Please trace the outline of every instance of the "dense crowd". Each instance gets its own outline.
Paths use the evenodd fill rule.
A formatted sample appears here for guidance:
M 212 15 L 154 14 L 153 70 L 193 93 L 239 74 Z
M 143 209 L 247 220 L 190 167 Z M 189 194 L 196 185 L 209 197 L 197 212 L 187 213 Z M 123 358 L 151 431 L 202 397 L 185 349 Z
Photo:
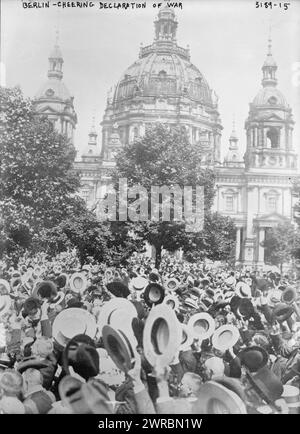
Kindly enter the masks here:
M 96 414 L 156 414 L 266 413 L 279 414 L 300 412 L 300 317 L 299 284 L 295 276 L 273 271 L 256 271 L 249 268 L 237 269 L 227 266 L 209 267 L 203 263 L 193 264 L 168 256 L 163 257 L 160 268 L 156 269 L 152 259 L 135 253 L 123 269 L 90 262 L 83 266 L 67 256 L 56 260 L 48 260 L 46 256 L 23 259 L 14 267 L 4 260 L 0 264 L 0 414 L 33 414 L 83 413 Z

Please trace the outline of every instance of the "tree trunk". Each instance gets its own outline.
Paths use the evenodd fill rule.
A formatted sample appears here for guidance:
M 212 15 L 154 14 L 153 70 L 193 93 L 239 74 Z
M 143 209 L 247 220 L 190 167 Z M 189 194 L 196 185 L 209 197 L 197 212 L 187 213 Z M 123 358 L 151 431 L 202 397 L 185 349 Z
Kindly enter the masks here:
M 156 245 L 155 248 L 156 249 L 155 256 L 155 268 L 159 269 L 160 264 L 161 262 L 162 246 L 160 245 Z

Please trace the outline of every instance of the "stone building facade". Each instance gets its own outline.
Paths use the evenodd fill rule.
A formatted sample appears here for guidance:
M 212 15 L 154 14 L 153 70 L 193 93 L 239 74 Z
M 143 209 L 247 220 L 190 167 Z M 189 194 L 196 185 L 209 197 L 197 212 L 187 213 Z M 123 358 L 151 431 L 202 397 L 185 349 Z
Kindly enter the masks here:
M 154 43 L 140 49 L 139 57 L 124 73 L 117 84 L 109 93 L 102 122 L 102 136 L 99 140 L 93 123 L 87 145 L 80 160 L 76 162 L 76 169 L 80 172 L 82 183 L 81 194 L 89 207 L 95 208 L 99 200 L 104 197 L 111 179 L 110 174 L 115 165 L 114 156 L 121 147 L 142 136 L 151 124 L 159 122 L 172 126 L 184 125 L 192 142 L 196 144 L 203 155 L 203 165 L 212 167 L 216 174 L 216 192 L 214 209 L 233 218 L 237 227 L 236 238 L 236 262 L 248 265 L 264 265 L 264 249 L 261 245 L 267 230 L 281 222 L 293 220 L 293 208 L 292 181 L 297 175 L 297 154 L 292 136 L 294 123 L 291 109 L 282 93 L 278 90 L 276 77 L 277 65 L 272 55 L 270 40 L 267 56 L 262 68 L 262 87 L 250 105 L 249 114 L 245 122 L 246 140 L 246 153 L 242 156 L 234 127 L 229 142 L 229 152 L 221 162 L 221 138 L 222 128 L 218 107 L 218 98 L 199 69 L 192 63 L 189 48 L 182 48 L 177 43 L 176 36 L 178 23 L 173 10 L 165 7 L 160 10 L 155 23 Z M 36 96 L 36 107 L 39 112 L 48 115 L 59 131 L 72 139 L 77 120 L 73 105 L 73 100 L 62 81 L 62 70 L 63 58 L 57 44 L 49 59 L 48 79 Z

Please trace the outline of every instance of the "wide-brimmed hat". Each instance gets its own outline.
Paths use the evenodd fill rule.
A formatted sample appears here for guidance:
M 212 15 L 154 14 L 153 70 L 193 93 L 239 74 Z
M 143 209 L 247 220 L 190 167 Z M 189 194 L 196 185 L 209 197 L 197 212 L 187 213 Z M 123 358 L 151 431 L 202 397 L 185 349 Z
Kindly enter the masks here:
M 82 273 L 77 272 L 72 274 L 69 281 L 69 285 L 71 290 L 76 293 L 81 294 L 84 292 L 87 287 L 87 280 L 86 276 Z
M 143 345 L 145 357 L 153 367 L 159 359 L 159 361 L 161 366 L 166 366 L 173 360 L 174 356 L 179 349 L 182 339 L 182 328 L 175 314 L 175 312 L 165 305 L 161 304 L 152 308 L 145 324 L 143 336 Z
M 225 281 L 226 285 L 231 286 L 233 286 L 235 284 L 236 280 L 234 276 L 229 276 L 229 277 L 225 279 Z
M 64 350 L 63 355 L 63 366 L 66 373 L 69 374 L 69 367 L 72 366 L 75 372 L 79 375 L 86 380 L 99 374 L 99 354 L 96 349 L 96 346 L 92 338 L 86 335 L 76 335 L 68 342 Z
M 241 298 L 243 299 L 240 299 L 237 309 L 237 313 L 240 317 L 244 319 L 247 319 L 251 318 L 254 312 L 254 307 L 250 299 L 246 298 Z
M 273 403 L 282 396 L 283 390 L 283 386 L 279 378 L 266 366 L 264 366 L 255 373 L 253 375 L 249 372 L 246 373 L 248 379 L 254 390 L 258 393 L 260 397 L 268 403 Z
M 249 285 L 244 282 L 239 282 L 236 284 L 235 291 L 236 293 L 239 297 L 244 298 L 250 298 L 251 296 L 251 289 Z
M 178 288 L 180 284 L 180 281 L 177 279 L 172 277 L 172 278 L 167 279 L 164 283 L 165 288 L 169 291 L 176 291 Z
M 0 298 L 0 317 L 4 316 L 10 309 L 12 304 L 11 299 L 8 295 L 1 295 Z
M 33 356 L 29 356 L 31 357 L 25 357 L 22 361 L 18 363 L 17 368 L 17 370 L 21 373 L 30 368 L 40 370 L 40 369 L 48 367 L 48 365 L 45 360 L 42 360 L 41 358 Z
M 22 278 L 20 277 L 13 277 L 10 281 L 10 285 L 12 292 L 20 286 L 21 286 L 23 282 L 22 283 Z M 0 289 L 0 294 L 1 292 L 1 287 Z
M 165 304 L 174 310 L 177 311 L 179 310 L 179 297 L 174 294 L 170 294 L 166 296 L 163 301 L 163 304 Z
M 215 322 L 212 316 L 206 312 L 201 312 L 191 316 L 188 322 L 188 325 L 192 331 L 194 339 L 204 340 L 207 339 L 214 333 L 215 327 Z
M 279 303 L 274 307 L 273 312 L 273 319 L 279 322 L 280 323 L 285 321 L 290 318 L 293 313 L 294 313 L 294 308 L 290 305 L 283 303 Z
M 104 304 L 101 308 L 100 313 L 98 319 L 98 324 L 99 332 L 102 333 L 102 330 L 105 325 L 110 325 L 114 327 L 118 327 L 122 328 L 121 321 L 126 320 L 124 326 L 130 322 L 131 323 L 132 319 L 137 316 L 137 311 L 134 304 L 128 300 L 123 298 L 114 298 Z
M 212 337 L 212 343 L 213 347 L 221 351 L 225 351 L 229 348 L 233 347 L 237 342 L 240 336 L 240 334 L 238 328 L 234 326 L 229 324 L 226 324 L 216 329 Z
M 181 324 L 182 332 L 182 338 L 180 346 L 180 351 L 185 351 L 189 350 L 194 340 L 194 335 L 193 331 L 189 325 L 187 324 L 179 323 Z
M 8 281 L 4 279 L 0 279 L 0 295 L 7 295 L 9 294 L 11 289 L 10 285 Z
M 184 303 L 185 305 L 194 309 L 197 309 L 198 308 L 198 304 L 197 300 L 194 299 L 190 297 L 186 297 L 188 298 L 185 298 Z
M 268 355 L 267 351 L 263 348 L 258 346 L 252 346 L 247 348 L 246 348 L 239 353 L 238 356 L 240 360 L 242 365 L 246 366 L 249 370 L 251 372 L 257 372 L 258 370 L 266 365 L 268 361 Z
M 247 411 L 245 405 L 239 396 L 231 390 L 223 385 L 217 382 L 213 381 L 208 381 L 202 385 L 197 395 L 197 401 L 195 401 L 192 407 L 192 414 L 247 414 Z
M 133 333 L 129 333 L 122 331 L 124 330 L 116 329 L 108 325 L 105 325 L 102 330 L 102 335 L 104 346 L 108 354 L 114 362 L 118 368 L 122 370 L 123 372 L 127 372 L 133 368 L 135 360 L 135 350 L 137 345 L 137 341 L 134 337 Z
M 130 289 L 137 291 L 143 291 L 149 283 L 147 279 L 141 276 L 139 276 L 134 278 L 133 278 L 130 283 Z
M 147 286 L 144 292 L 144 300 L 147 305 L 151 307 L 151 306 L 161 304 L 165 296 L 165 291 L 163 287 L 159 284 L 150 282 Z
M 69 309 L 62 310 L 55 318 L 53 323 L 52 330 L 53 337 L 56 341 L 59 344 L 63 347 L 75 336 L 81 334 L 85 334 L 92 338 L 95 338 L 97 327 L 95 319 L 89 312 L 83 309 L 79 308 L 67 308 Z
M 127 298 L 130 293 L 128 286 L 123 283 L 124 282 L 117 281 L 113 281 L 106 284 L 106 286 L 107 290 L 116 297 L 121 298 Z

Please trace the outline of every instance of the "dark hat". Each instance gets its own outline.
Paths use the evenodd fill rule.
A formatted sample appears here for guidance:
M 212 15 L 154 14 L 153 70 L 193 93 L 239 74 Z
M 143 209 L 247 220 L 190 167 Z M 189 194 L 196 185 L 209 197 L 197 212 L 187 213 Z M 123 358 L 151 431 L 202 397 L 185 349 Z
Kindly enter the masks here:
M 68 275 L 66 274 L 63 274 L 59 275 L 59 276 L 55 278 L 55 282 L 56 284 L 59 289 L 63 289 L 66 285 L 68 281 Z
M 283 386 L 279 378 L 266 366 L 264 366 L 255 373 L 254 374 L 248 373 L 246 374 L 248 379 L 254 390 L 258 393 L 260 397 L 268 403 L 272 403 L 276 401 L 276 400 L 280 398 L 283 392 Z
M 245 349 L 238 354 L 239 359 L 240 359 L 242 365 L 245 365 L 250 371 L 251 372 L 257 372 L 258 370 L 266 365 L 268 361 L 268 355 L 267 351 L 263 348 L 258 346 L 253 346 Z
M 159 276 L 158 274 L 154 272 L 150 272 L 149 276 L 149 280 L 153 282 L 155 282 L 159 281 Z
M 106 286 L 108 290 L 109 291 L 114 295 L 117 297 L 120 297 L 127 298 L 130 293 L 129 288 L 123 283 L 118 281 L 115 281 L 108 283 Z
M 45 298 L 50 299 L 56 297 L 57 293 L 57 287 L 55 283 L 49 280 L 48 281 L 44 281 L 40 282 L 38 286 L 36 291 L 36 295 L 38 295 L 42 298 Z
M 282 295 L 282 299 L 281 297 L 282 302 L 288 304 L 292 304 L 297 298 L 297 291 L 292 287 L 288 287 L 283 291 Z
M 160 284 L 156 283 L 151 283 L 145 288 L 144 295 L 144 300 L 146 304 L 150 307 L 153 305 L 161 304 L 164 299 L 165 295 L 165 291 L 163 287 Z
M 69 373 L 69 367 L 72 366 L 75 372 L 86 380 L 99 374 L 99 354 L 96 349 L 95 343 L 88 335 L 80 334 L 71 339 L 67 344 L 64 350 L 63 357 L 63 365 L 66 373 Z
M 242 317 L 245 319 L 247 319 L 251 318 L 254 312 L 254 308 L 252 303 L 251 300 L 247 299 L 248 298 L 243 298 L 242 300 L 241 298 L 237 309 L 237 313 Z
M 284 303 L 279 303 L 274 307 L 273 314 L 273 319 L 279 322 L 280 323 L 286 321 L 294 312 L 294 311 L 293 307 Z

